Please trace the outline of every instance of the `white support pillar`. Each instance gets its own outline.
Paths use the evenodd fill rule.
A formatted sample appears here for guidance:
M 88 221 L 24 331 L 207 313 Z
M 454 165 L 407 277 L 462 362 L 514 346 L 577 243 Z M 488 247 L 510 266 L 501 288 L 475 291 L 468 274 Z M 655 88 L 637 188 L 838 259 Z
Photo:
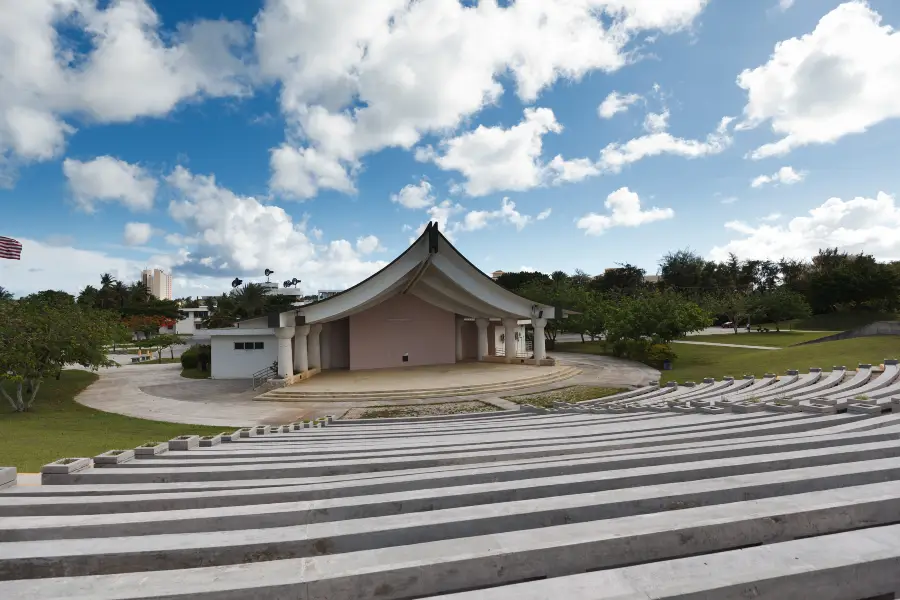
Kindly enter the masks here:
M 310 331 L 308 335 L 308 367 L 322 369 L 321 352 L 320 335 L 322 328 L 322 324 L 315 324 L 310 326 Z
M 293 374 L 292 339 L 294 337 L 295 329 L 292 325 L 291 327 L 280 327 L 275 329 L 276 337 L 278 341 L 278 375 L 283 378 L 290 378 Z
M 463 359 L 463 327 L 465 322 L 462 317 L 456 317 L 456 361 L 460 363 Z
M 542 360 L 546 358 L 545 333 L 545 329 L 547 320 L 543 318 L 532 318 L 532 325 L 534 330 L 533 335 L 533 352 L 535 360 Z
M 485 318 L 479 318 L 475 320 L 477 331 L 477 360 L 483 360 L 488 353 L 488 328 L 489 320 Z
M 516 341 L 515 336 L 518 329 L 518 323 L 516 318 L 506 318 L 502 320 L 505 330 L 504 334 L 505 338 L 505 354 L 506 362 L 513 362 L 516 358 Z
M 308 336 L 310 329 L 309 325 L 295 327 L 294 346 L 294 368 L 296 374 L 301 374 L 309 370 L 308 353 Z

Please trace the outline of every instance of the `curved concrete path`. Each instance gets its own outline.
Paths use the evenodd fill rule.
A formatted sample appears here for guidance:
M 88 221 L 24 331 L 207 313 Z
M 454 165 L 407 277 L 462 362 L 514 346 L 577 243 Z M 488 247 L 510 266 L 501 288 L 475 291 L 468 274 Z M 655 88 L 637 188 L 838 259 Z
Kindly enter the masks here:
M 480 400 L 502 408 L 512 408 L 512 404 L 493 395 L 399 400 L 387 402 L 383 400 L 344 402 L 299 403 L 252 401 L 258 392 L 252 391 L 248 380 L 194 380 L 180 377 L 180 364 L 148 364 L 100 370 L 99 379 L 76 398 L 79 403 L 92 408 L 139 418 L 178 423 L 232 427 L 274 423 L 282 424 L 296 420 L 333 414 L 340 416 L 349 409 L 387 405 L 411 405 Z M 645 365 L 611 357 L 586 354 L 554 353 L 560 364 L 576 366 L 583 371 L 580 375 L 544 386 L 515 390 L 514 395 L 532 394 L 575 385 L 586 385 L 606 387 L 631 387 L 646 384 L 659 378 L 659 372 Z

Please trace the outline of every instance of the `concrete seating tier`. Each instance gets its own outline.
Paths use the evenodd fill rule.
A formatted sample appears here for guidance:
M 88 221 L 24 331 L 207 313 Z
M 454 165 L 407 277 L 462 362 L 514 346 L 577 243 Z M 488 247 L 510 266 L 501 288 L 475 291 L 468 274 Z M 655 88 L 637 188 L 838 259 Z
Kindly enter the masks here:
M 13 469 L 0 469 L 0 547 L 0 598 L 33 599 L 196 598 L 405 599 L 435 597 L 463 600 L 697 598 L 889 598 L 900 590 L 900 402 L 886 405 L 894 412 L 818 414 L 807 412 L 701 412 L 725 385 L 708 380 L 692 386 L 656 387 L 622 393 L 608 402 L 662 408 L 599 414 L 593 406 L 561 406 L 543 414 L 526 411 L 376 420 L 320 420 L 315 428 L 299 423 L 228 432 L 213 446 L 188 435 L 137 450 L 53 463 L 45 468 L 42 486 L 15 486 Z M 868 387 L 873 397 L 894 385 Z M 676 401 L 671 408 L 662 400 L 680 391 Z
M 283 388 L 278 388 L 259 395 L 254 399 L 263 401 L 316 402 L 334 402 L 401 398 L 406 399 L 415 399 L 492 394 L 546 385 L 563 381 L 581 373 L 579 368 L 568 366 L 534 368 L 515 366 L 513 371 L 497 377 L 495 381 L 473 385 L 441 385 L 425 386 L 420 382 L 421 387 L 413 387 L 398 389 L 379 389 L 375 387 L 367 387 L 365 383 L 338 385 L 331 389 L 317 389 L 306 382 Z M 457 380 L 464 379 L 456 376 Z

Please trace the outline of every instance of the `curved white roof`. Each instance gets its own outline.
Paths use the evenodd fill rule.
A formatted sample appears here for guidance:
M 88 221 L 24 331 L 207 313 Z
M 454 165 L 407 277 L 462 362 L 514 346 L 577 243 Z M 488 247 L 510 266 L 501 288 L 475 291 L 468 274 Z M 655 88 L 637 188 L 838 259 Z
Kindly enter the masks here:
M 554 317 L 554 307 L 536 303 L 513 293 L 500 286 L 466 259 L 438 230 L 437 223 L 429 223 L 422 235 L 404 252 L 387 266 L 367 279 L 345 291 L 318 302 L 299 307 L 281 314 L 298 314 L 304 316 L 307 324 L 331 321 L 359 312 L 382 302 L 395 295 L 410 294 L 440 308 L 466 317 L 481 318 L 532 318 L 536 311 L 542 311 L 545 318 Z

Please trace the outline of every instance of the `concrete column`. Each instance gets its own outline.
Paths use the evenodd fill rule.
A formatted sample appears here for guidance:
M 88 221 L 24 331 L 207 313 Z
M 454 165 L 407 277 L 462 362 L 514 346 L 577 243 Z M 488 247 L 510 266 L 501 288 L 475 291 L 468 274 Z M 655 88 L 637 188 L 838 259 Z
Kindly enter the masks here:
M 322 324 L 315 324 L 310 326 L 310 331 L 308 335 L 308 362 L 309 368 L 317 368 L 321 369 L 322 365 L 321 356 L 320 334 L 322 329 Z
M 532 318 L 532 325 L 534 329 L 533 350 L 535 360 L 541 360 L 546 358 L 545 341 L 545 333 L 546 319 L 542 318 Z
M 462 317 L 456 317 L 456 361 L 459 362 L 463 360 L 463 327 L 465 322 Z
M 275 329 L 276 337 L 278 341 L 278 375 L 284 378 L 291 377 L 293 373 L 292 340 L 296 329 L 292 326 L 290 327 L 280 327 Z
M 516 343 L 515 336 L 518 329 L 518 323 L 516 318 L 507 318 L 502 320 L 505 330 L 504 334 L 505 338 L 505 357 L 507 362 L 512 362 L 516 357 Z
M 294 346 L 294 371 L 299 374 L 309 370 L 308 353 L 308 336 L 310 329 L 309 325 L 295 327 Z
M 489 320 L 485 318 L 480 318 L 475 320 L 477 331 L 477 360 L 483 360 L 488 353 L 488 328 Z

